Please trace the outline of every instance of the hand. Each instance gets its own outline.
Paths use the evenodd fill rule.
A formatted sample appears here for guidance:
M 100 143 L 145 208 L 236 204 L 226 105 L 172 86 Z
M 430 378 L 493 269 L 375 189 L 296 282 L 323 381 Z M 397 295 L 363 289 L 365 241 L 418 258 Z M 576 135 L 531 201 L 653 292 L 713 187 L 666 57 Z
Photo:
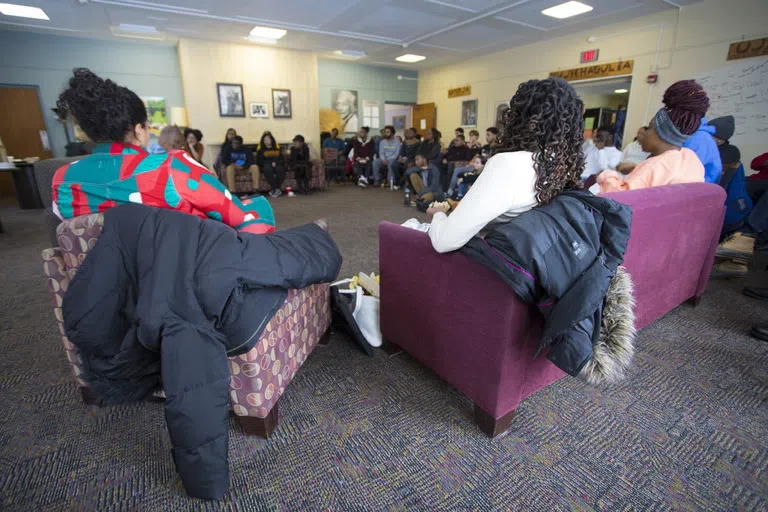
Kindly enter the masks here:
M 447 159 L 443 159 L 442 162 L 443 164 L 447 164 L 448 163 Z
M 431 207 L 427 209 L 427 214 L 430 220 L 431 220 L 436 213 L 447 213 L 448 210 L 447 210 L 446 206 L 442 205 L 443 206 L 435 207 Z
M 275 168 L 276 166 L 276 162 L 272 162 L 272 167 Z

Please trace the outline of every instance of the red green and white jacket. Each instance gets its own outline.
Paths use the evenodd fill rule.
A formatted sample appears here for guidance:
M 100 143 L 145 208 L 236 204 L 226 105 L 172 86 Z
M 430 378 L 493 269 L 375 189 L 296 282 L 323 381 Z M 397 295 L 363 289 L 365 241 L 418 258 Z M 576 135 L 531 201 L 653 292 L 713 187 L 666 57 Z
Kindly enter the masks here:
M 120 143 L 104 143 L 96 146 L 92 155 L 64 166 L 55 173 L 52 186 L 54 213 L 63 220 L 86 214 L 101 212 L 109 208 L 132 202 L 160 208 L 176 210 L 202 218 L 210 218 L 224 223 L 238 231 L 258 234 L 269 233 L 275 230 L 275 220 L 271 205 L 262 196 L 243 203 L 220 183 L 217 177 L 182 150 L 174 150 L 168 153 L 150 154 L 144 149 L 138 146 Z

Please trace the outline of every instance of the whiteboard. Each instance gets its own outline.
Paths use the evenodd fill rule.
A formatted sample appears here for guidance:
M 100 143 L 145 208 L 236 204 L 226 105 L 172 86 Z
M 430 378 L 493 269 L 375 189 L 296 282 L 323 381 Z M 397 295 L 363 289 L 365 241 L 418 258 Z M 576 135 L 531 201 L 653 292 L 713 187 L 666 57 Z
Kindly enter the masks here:
M 710 120 L 725 115 L 733 115 L 735 119 L 735 133 L 731 141 L 734 145 L 768 145 L 768 58 L 751 58 L 711 72 L 699 74 L 695 78 L 704 88 L 710 100 L 711 105 L 706 117 Z

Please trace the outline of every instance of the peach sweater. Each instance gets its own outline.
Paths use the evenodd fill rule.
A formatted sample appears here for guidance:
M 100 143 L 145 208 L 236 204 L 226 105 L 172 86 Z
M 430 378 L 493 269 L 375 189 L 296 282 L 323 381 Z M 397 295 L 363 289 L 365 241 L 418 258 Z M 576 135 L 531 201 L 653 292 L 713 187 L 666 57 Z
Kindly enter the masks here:
M 600 186 L 600 193 L 620 191 L 683 183 L 701 182 L 705 181 L 704 167 L 696 154 L 691 150 L 684 147 L 679 150 L 669 150 L 658 156 L 649 158 L 638 164 L 631 173 L 623 178 L 615 171 L 604 171 L 598 175 L 597 182 Z

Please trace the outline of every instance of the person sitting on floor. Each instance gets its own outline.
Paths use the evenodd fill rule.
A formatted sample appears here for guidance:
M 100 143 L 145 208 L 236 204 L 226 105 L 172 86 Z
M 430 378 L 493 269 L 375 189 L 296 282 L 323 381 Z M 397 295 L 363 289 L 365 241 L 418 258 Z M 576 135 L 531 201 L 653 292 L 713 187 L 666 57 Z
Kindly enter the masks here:
M 443 190 L 440 181 L 440 174 L 438 169 L 432 163 L 431 165 L 423 154 L 417 154 L 415 162 L 415 171 L 409 175 L 410 184 L 415 193 L 416 200 L 426 203 L 427 205 L 433 201 L 442 201 L 444 197 Z
M 381 172 L 382 167 L 388 170 L 387 174 L 387 178 L 394 183 L 396 175 L 398 174 L 399 163 L 397 158 L 400 153 L 400 144 L 397 140 L 394 135 L 395 130 L 393 126 L 385 126 L 383 131 L 384 135 L 379 144 L 378 157 L 373 162 L 374 186 L 378 186 L 383 184 Z
M 482 151 L 483 146 L 479 141 L 479 132 L 473 129 L 469 132 L 469 136 L 470 140 L 467 144 L 469 151 L 469 159 L 472 159 L 475 155 L 479 155 Z
M 651 154 L 649 158 L 637 165 L 631 173 L 624 177 L 615 171 L 603 171 L 597 178 L 601 193 L 635 189 L 681 183 L 704 182 L 705 178 L 704 166 L 694 151 L 683 146 L 687 139 L 698 130 L 700 123 L 709 106 L 709 101 L 702 87 L 693 80 L 676 82 L 666 90 L 663 99 L 665 106 L 658 111 L 644 134 L 643 149 Z
M 588 147 L 585 151 L 585 169 L 582 175 L 582 180 L 587 180 L 592 176 L 598 174 L 603 170 L 616 170 L 621 160 L 622 154 L 614 145 L 614 134 L 612 128 L 608 126 L 602 126 L 597 129 L 593 138 L 594 145 Z
M 257 152 L 256 160 L 259 170 L 265 177 L 271 188 L 269 193 L 271 197 L 276 198 L 282 195 L 281 187 L 285 177 L 284 168 L 284 157 L 280 148 L 276 143 L 270 131 L 263 133 Z
M 243 138 L 240 136 L 235 136 L 232 140 L 229 149 L 222 157 L 222 164 L 225 168 L 226 184 L 228 188 L 232 193 L 236 192 L 236 176 L 238 172 L 246 172 L 251 176 L 253 191 L 258 193 L 260 186 L 260 174 L 259 167 L 254 164 L 254 155 L 250 148 L 243 144 Z
M 310 180 L 311 167 L 310 164 L 310 153 L 309 148 L 305 142 L 305 138 L 299 134 L 294 137 L 290 155 L 290 167 L 293 172 L 297 183 L 298 193 L 306 195 L 311 195 Z
M 641 126 L 638 130 L 634 141 L 627 146 L 622 153 L 620 164 L 616 168 L 617 171 L 623 174 L 628 174 L 639 163 L 645 160 L 650 154 L 642 150 L 642 142 L 647 126 Z
M 484 145 L 481 151 L 481 157 L 485 160 L 491 157 L 494 152 L 497 145 L 497 141 L 499 134 L 499 128 L 493 126 L 486 129 L 486 145 Z
M 203 159 L 204 147 L 201 142 L 203 137 L 201 130 L 187 128 L 184 132 L 184 135 L 186 142 L 184 149 L 199 163 L 203 164 Z
M 369 186 L 369 178 L 372 178 L 372 163 L 374 156 L 375 144 L 368 138 L 369 128 L 364 126 L 360 128 L 353 144 L 352 159 L 355 173 L 358 178 L 358 185 L 363 188 Z
M 441 149 L 440 132 L 434 127 L 427 131 L 427 132 L 420 144 L 417 153 L 424 156 L 430 164 L 437 166 L 439 159 Z M 410 174 L 419 171 L 414 161 L 414 165 L 408 168 L 405 173 L 406 186 L 410 181 Z
M 533 80 L 520 84 L 503 116 L 503 133 L 495 155 L 488 160 L 482 173 L 463 199 L 460 206 L 448 217 L 444 207 L 430 208 L 427 213 L 433 217 L 429 235 L 435 251 L 443 253 L 459 249 L 491 223 L 506 223 L 539 204 L 546 204 L 561 192 L 581 188 L 581 177 L 584 166 L 583 144 L 583 103 L 570 84 L 559 78 L 548 78 L 543 80 Z
M 483 168 L 485 164 L 485 160 L 479 155 L 475 155 L 470 161 L 467 166 L 461 166 L 455 168 L 451 177 L 448 188 L 446 192 L 446 197 L 453 199 L 459 190 L 458 185 L 461 176 L 466 174 Z M 462 196 L 466 194 L 459 193 L 458 195 Z
M 213 174 L 184 151 L 174 149 L 166 154 L 151 155 L 144 149 L 149 139 L 149 127 L 147 111 L 143 102 L 134 92 L 109 80 L 102 79 L 86 68 L 78 68 L 59 97 L 57 107 L 75 118 L 82 129 L 96 145 L 92 154 L 78 161 L 67 164 L 56 171 L 52 184 L 52 211 L 63 220 L 82 215 L 101 212 L 122 204 L 141 203 L 153 207 L 176 210 L 204 219 L 215 219 L 241 232 L 260 233 L 273 233 L 275 222 L 272 208 L 266 200 L 258 197 L 244 204 L 230 193 Z
M 468 167 L 469 171 L 459 175 L 456 182 L 457 196 L 456 200 L 459 201 L 463 198 L 474 183 L 481 174 L 485 167 L 485 163 L 479 155 L 476 155 L 470 162 Z
M 417 135 L 415 128 L 409 128 L 405 130 L 405 139 L 402 144 L 399 159 L 400 165 L 395 176 L 396 184 L 400 182 L 401 178 L 402 170 L 408 169 L 414 165 L 415 157 L 418 152 L 421 142 Z
M 442 158 L 440 167 L 443 185 L 447 186 L 451 176 L 454 174 L 454 170 L 457 162 L 466 162 L 471 159 L 469 148 L 466 144 L 464 139 L 464 135 L 457 135 L 452 144 L 445 153 Z

